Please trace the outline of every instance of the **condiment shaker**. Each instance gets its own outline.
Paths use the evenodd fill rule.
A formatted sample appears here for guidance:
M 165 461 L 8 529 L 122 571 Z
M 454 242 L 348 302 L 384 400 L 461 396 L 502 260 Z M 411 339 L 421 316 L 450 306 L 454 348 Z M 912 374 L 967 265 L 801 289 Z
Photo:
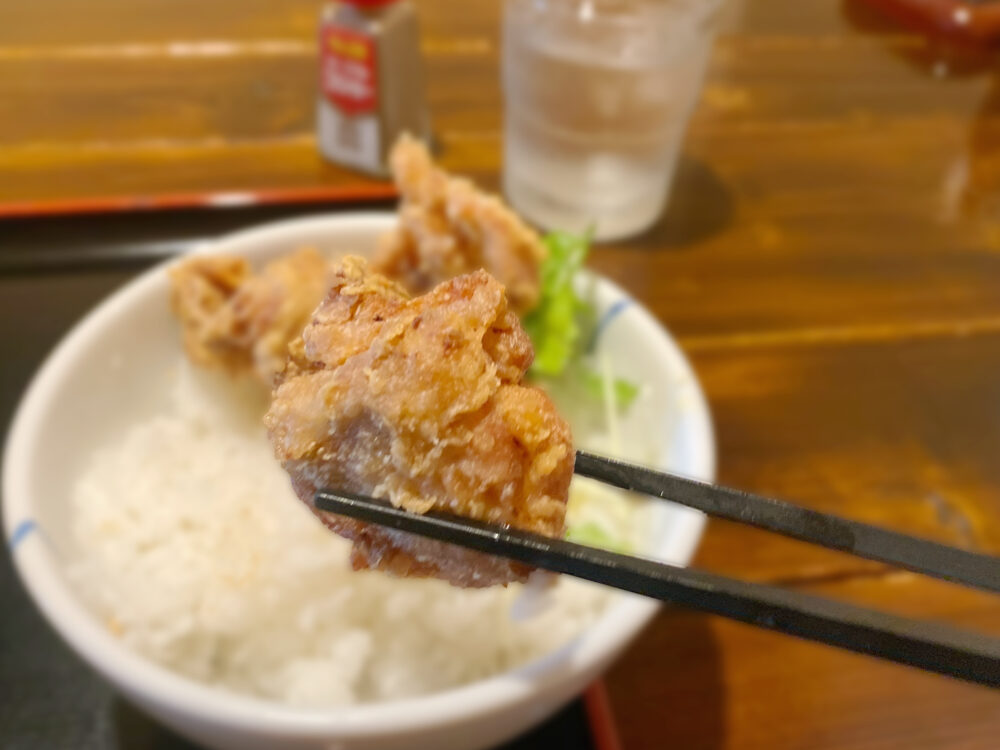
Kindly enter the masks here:
M 387 154 L 399 134 L 407 132 L 426 141 L 430 134 L 429 114 L 426 103 L 416 10 L 411 0 L 342 0 L 325 4 L 321 13 L 319 36 L 320 80 L 317 113 L 317 138 L 320 152 L 331 161 L 379 176 L 387 174 Z

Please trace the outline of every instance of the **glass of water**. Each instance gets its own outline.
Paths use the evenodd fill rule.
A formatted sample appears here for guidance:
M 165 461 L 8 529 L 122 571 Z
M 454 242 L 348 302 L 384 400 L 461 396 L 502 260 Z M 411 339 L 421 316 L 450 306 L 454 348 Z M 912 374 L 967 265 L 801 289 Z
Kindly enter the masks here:
M 666 203 L 683 136 L 702 83 L 713 40 L 714 25 L 724 0 L 506 0 L 504 9 L 502 78 L 505 101 L 504 191 L 519 214 L 547 229 L 592 230 L 594 239 L 609 240 L 639 233 L 655 222 Z

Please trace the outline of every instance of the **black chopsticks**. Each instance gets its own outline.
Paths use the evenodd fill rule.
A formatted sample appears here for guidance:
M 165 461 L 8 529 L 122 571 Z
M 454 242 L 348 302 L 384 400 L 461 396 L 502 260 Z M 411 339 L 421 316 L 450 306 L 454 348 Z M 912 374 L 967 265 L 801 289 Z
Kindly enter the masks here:
M 822 513 L 781 501 L 660 472 L 613 459 L 577 451 L 575 473 L 620 488 L 646 494 L 700 510 L 709 515 L 742 523 L 857 556 L 876 560 L 931 576 L 1000 593 L 1000 558 L 973 553 L 866 524 Z
M 417 515 L 394 507 L 382 500 L 322 489 L 315 494 L 316 508 L 469 548 L 763 627 L 986 685 L 1000 688 L 1000 640 L 940 624 L 918 621 L 765 585 L 738 581 L 702 571 L 691 570 L 438 512 Z M 804 509 L 793 505 L 714 486 L 579 452 L 576 472 L 625 489 L 632 489 L 694 507 L 710 514 L 739 521 L 851 553 L 893 563 L 931 575 L 998 592 L 999 560 Z M 887 540 L 888 550 L 876 548 L 880 540 Z

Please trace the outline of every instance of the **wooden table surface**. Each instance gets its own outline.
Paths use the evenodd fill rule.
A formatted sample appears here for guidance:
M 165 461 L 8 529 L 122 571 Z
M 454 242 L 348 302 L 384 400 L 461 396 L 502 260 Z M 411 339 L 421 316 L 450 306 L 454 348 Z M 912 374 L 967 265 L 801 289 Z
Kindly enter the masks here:
M 705 385 L 717 427 L 722 482 L 794 499 L 806 505 L 994 554 L 1000 553 L 1000 96 L 990 57 L 945 54 L 921 38 L 880 21 L 853 1 L 749 0 L 718 40 L 709 77 L 687 139 L 673 202 L 661 223 L 644 237 L 595 250 L 591 264 L 635 293 L 677 335 Z M 385 189 L 319 161 L 313 136 L 315 1 L 309 0 L 35 0 L 0 5 L 0 210 L 81 200 L 266 190 L 319 191 Z M 1000 746 L 1000 693 L 689 612 L 665 610 L 611 671 L 607 681 L 626 749 L 993 748 Z M 696 562 L 699 567 L 927 618 L 940 618 L 1000 634 L 1000 599 L 721 522 L 711 523 Z M 435 127 L 445 165 L 495 188 L 502 150 L 496 2 L 458 3 L 424 0 L 420 5 Z

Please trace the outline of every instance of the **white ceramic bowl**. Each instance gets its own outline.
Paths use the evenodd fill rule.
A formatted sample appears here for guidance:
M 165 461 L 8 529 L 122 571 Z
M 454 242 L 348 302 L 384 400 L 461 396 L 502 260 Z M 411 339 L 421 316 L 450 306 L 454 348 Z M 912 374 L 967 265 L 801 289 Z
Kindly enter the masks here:
M 500 743 L 546 718 L 594 679 L 654 615 L 657 603 L 622 593 L 596 622 L 566 647 L 512 672 L 425 697 L 328 710 L 299 709 L 237 695 L 192 682 L 125 649 L 82 604 L 64 576 L 64 560 L 71 551 L 68 512 L 71 487 L 90 451 L 107 437 L 157 409 L 167 398 L 164 374 L 178 360 L 178 330 L 167 306 L 166 265 L 153 268 L 105 300 L 73 329 L 50 356 L 25 394 L 8 437 L 4 462 L 3 495 L 6 538 L 27 589 L 52 626 L 94 668 L 138 705 L 183 735 L 214 748 L 424 748 L 468 750 Z M 672 339 L 653 317 L 610 282 L 596 280 L 598 310 L 609 313 L 598 344 L 619 367 L 619 373 L 648 385 L 642 409 L 633 409 L 625 431 L 654 436 L 661 446 L 660 466 L 697 478 L 713 478 L 714 448 L 709 413 L 694 374 Z M 307 244 L 335 253 L 366 254 L 395 219 L 389 214 L 338 214 L 280 222 L 233 234 L 199 248 L 198 253 L 238 253 L 258 263 Z M 658 502 L 655 510 L 650 554 L 686 565 L 701 535 L 705 518 L 693 511 Z

